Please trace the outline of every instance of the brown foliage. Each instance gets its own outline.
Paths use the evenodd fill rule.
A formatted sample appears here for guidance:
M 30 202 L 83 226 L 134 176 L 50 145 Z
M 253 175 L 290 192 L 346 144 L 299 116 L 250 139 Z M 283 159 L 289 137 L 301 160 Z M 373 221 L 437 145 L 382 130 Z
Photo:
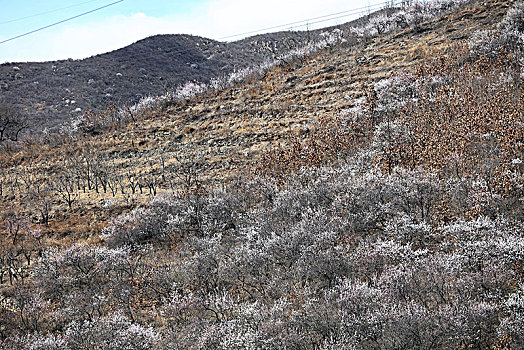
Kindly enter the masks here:
M 522 180 L 511 175 L 516 172 L 521 174 L 522 168 L 517 159 L 523 159 L 522 144 L 524 137 L 524 97 L 522 87 L 519 83 L 519 71 L 513 66 L 511 56 L 506 55 L 494 61 L 482 58 L 474 62 L 459 63 L 463 56 L 442 56 L 430 64 L 419 68 L 417 73 L 420 80 L 430 77 L 452 77 L 451 82 L 433 92 L 421 90 L 422 96 L 415 102 L 409 104 L 402 109 L 398 121 L 403 127 L 409 139 L 407 143 L 397 140 L 391 143 L 388 148 L 377 160 L 386 172 L 396 165 L 411 168 L 422 166 L 442 174 L 475 179 L 481 178 L 489 183 L 490 189 L 499 195 L 517 198 L 521 197 Z
M 376 163 L 385 172 L 391 172 L 396 166 L 411 169 L 422 168 L 438 173 L 441 178 L 452 178 L 468 181 L 470 191 L 474 183 L 482 188 L 483 194 L 489 196 L 486 202 L 503 201 L 508 210 L 518 209 L 523 193 L 522 166 L 524 134 L 524 96 L 520 76 L 520 68 L 510 53 L 504 53 L 495 60 L 484 58 L 472 59 L 467 49 L 461 46 L 454 46 L 440 56 L 421 65 L 412 73 L 421 84 L 418 98 L 412 100 L 399 110 L 393 110 L 385 114 L 375 113 L 379 101 L 374 89 L 367 93 L 363 116 L 356 118 L 322 118 L 306 136 L 289 138 L 289 146 L 264 155 L 263 161 L 258 163 L 256 169 L 257 174 L 267 174 L 282 179 L 303 167 L 316 167 L 332 164 L 374 141 L 382 142 L 377 149 Z M 438 209 L 443 218 L 455 216 L 451 213 L 451 199 L 443 197 Z M 481 215 L 483 198 L 478 198 L 479 203 L 470 203 L 465 215 L 471 217 Z M 376 138 L 379 123 L 383 125 L 381 139 Z M 437 87 L 431 82 L 436 78 L 445 82 Z

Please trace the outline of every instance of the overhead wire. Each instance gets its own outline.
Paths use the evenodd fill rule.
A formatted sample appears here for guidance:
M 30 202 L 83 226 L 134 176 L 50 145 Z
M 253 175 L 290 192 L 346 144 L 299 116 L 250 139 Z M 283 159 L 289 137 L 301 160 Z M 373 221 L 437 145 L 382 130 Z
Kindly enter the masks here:
M 16 22 L 21 21 L 32 18 L 61 11 L 67 9 L 68 9 L 95 2 L 99 2 L 102 0 L 89 0 L 91 1 L 87 1 L 68 6 L 55 9 L 31 15 L 10 20 L 0 22 L 0 25 L 2 25 Z
M 29 35 L 49 28 L 58 25 L 72 20 L 92 13 L 99 11 L 108 7 L 113 6 L 126 0 L 119 0 L 112 3 L 97 8 L 80 14 L 60 21 L 40 28 L 30 31 L 2 41 L 0 41 L 0 45 L 10 41 Z
M 218 40 L 222 40 L 237 37 L 271 30 L 275 29 L 284 28 L 291 26 L 296 27 L 301 27 L 305 26 L 309 24 L 320 23 L 326 21 L 332 20 L 349 16 L 354 15 L 353 13 L 348 13 L 351 12 L 365 10 L 377 7 L 386 5 L 391 4 L 390 0 L 385 2 L 376 4 L 344 11 L 339 12 L 322 16 L 310 18 L 305 20 L 298 21 L 266 28 L 246 32 L 227 36 L 219 38 Z M 309 22 L 312 21 L 329 17 L 333 17 L 334 15 L 339 17 L 329 18 L 325 20 L 313 23 Z M 303 25 L 299 26 L 294 25 L 303 23 Z M 337 16 L 344 14 L 343 16 Z
M 362 10 L 376 10 L 386 5 L 392 4 L 390 0 L 386 2 L 380 3 L 368 6 L 364 8 L 359 8 L 351 10 L 343 11 L 343 13 L 347 13 L 351 11 L 360 11 L 353 13 L 322 20 L 318 21 L 312 22 L 302 23 L 310 20 L 315 19 L 314 18 L 298 22 L 304 24 L 300 25 L 295 25 L 294 28 L 300 28 L 308 26 L 308 25 L 322 23 L 354 15 L 362 15 L 368 12 Z M 139 58 L 142 60 L 153 58 L 157 58 L 160 56 L 147 53 L 139 53 L 132 55 L 127 55 L 121 59 L 127 60 Z M 174 51 L 164 52 L 160 55 L 173 55 L 185 53 L 188 51 L 184 50 L 176 50 Z M 290 23 L 284 24 L 278 26 L 278 28 L 287 28 L 291 24 L 296 24 L 297 22 Z M 98 54 L 91 57 L 99 57 L 105 54 Z M 327 15 L 325 16 L 315 17 L 317 18 L 324 18 L 331 15 Z M 238 36 L 244 35 L 247 33 L 235 35 Z M 260 29 L 262 30 L 252 32 L 262 31 L 265 29 Z M 331 16 L 336 15 L 332 14 Z

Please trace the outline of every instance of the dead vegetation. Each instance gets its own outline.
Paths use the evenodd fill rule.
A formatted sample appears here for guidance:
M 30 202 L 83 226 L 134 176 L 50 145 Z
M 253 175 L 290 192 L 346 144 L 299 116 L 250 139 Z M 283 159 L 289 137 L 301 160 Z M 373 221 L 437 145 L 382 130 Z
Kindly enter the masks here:
M 7 150 L 1 153 L 0 195 L 7 208 L 23 213 L 33 225 L 40 226 L 44 232 L 64 237 L 72 231 L 85 238 L 96 232 L 109 216 L 107 208 L 118 214 L 138 205 L 161 193 L 175 193 L 188 181 L 183 174 L 189 172 L 203 184 L 225 184 L 250 168 L 265 167 L 267 155 L 276 149 L 291 150 L 304 158 L 304 152 L 319 156 L 324 149 L 325 159 L 314 159 L 310 165 L 321 165 L 326 159 L 333 160 L 350 144 L 363 142 L 377 122 L 371 120 L 368 126 L 356 125 L 340 134 L 329 126 L 343 123 L 339 116 L 355 105 L 355 101 L 379 81 L 400 71 L 415 67 L 426 57 L 445 50 L 476 30 L 487 28 L 501 19 L 508 6 L 507 2 L 497 1 L 475 6 L 447 18 L 439 18 L 424 24 L 422 29 L 415 33 L 411 29 L 370 40 L 358 47 L 342 45 L 328 49 L 312 57 L 292 63 L 286 63 L 273 69 L 261 80 L 254 80 L 221 91 L 206 94 L 143 116 L 137 121 L 124 124 L 115 119 L 111 127 L 95 132 L 86 129 L 86 135 L 61 136 L 51 135 L 43 142 L 25 145 L 20 149 Z M 303 143 L 316 129 L 331 133 L 328 139 L 318 138 L 304 149 Z M 114 106 L 105 111 L 91 116 L 91 120 L 114 118 Z M 300 162 L 287 168 L 286 173 L 300 166 Z M 289 155 L 280 154 L 280 160 L 288 160 Z M 94 227 L 85 222 L 98 222 Z

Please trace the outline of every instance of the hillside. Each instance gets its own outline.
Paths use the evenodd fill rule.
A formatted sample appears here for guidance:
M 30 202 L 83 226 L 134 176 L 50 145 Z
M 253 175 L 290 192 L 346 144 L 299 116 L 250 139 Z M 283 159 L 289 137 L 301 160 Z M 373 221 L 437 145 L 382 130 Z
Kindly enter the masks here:
M 304 46 L 319 39 L 322 30 L 292 32 L 288 31 L 260 35 L 229 43 L 188 35 L 160 35 L 147 38 L 121 49 L 82 60 L 67 60 L 38 63 L 33 62 L 0 64 L 0 103 L 11 105 L 28 118 L 28 133 L 40 133 L 46 128 L 52 131 L 58 131 L 62 125 L 90 110 L 102 110 L 111 105 L 125 106 L 134 104 L 144 97 L 161 95 L 189 81 L 207 83 L 213 78 L 225 76 L 247 67 L 256 66 L 284 55 L 290 51 Z M 340 28 L 346 28 L 366 20 L 366 18 L 344 24 Z M 326 27 L 325 31 L 334 30 Z
M 56 187 L 53 179 L 62 174 L 92 172 L 88 190 L 74 191 L 74 209 L 70 212 L 64 209 L 51 210 L 50 217 L 56 217 L 56 231 L 67 232 L 70 228 L 62 222 L 64 214 L 72 219 L 69 224 L 86 215 L 98 218 L 108 213 L 100 207 L 103 202 L 118 197 L 116 209 L 146 200 L 152 192 L 173 190 L 180 181 L 180 172 L 189 172 L 203 182 L 223 183 L 235 178 L 248 167 L 279 146 L 289 145 L 293 136 L 306 137 L 320 118 L 329 120 L 354 107 L 357 99 L 363 97 L 374 84 L 398 71 L 416 66 L 426 57 L 443 50 L 471 35 L 474 31 L 491 26 L 504 15 L 506 8 L 505 2 L 497 2 L 466 14 L 461 13 L 449 18 L 439 18 L 426 23 L 416 31 L 412 29 L 373 39 L 356 47 L 346 43 L 309 58 L 299 59 L 290 65 L 284 64 L 271 70 L 261 79 L 254 78 L 239 85 L 214 92 L 172 106 L 168 104 L 159 111 L 144 111 L 140 121 L 92 136 L 78 138 L 56 135 L 49 144 L 31 146 L 19 153 L 3 155 L 4 171 L 2 175 L 6 195 L 36 215 L 28 196 L 35 184 L 37 192 Z M 28 177 L 24 196 L 9 190 L 11 181 L 22 182 L 21 177 Z M 88 233 L 98 229 L 82 223 L 82 228 L 75 227 L 76 234 Z M 133 193 L 122 194 L 116 187 L 131 185 Z M 115 111 L 103 111 L 103 118 L 110 120 Z
M 524 205 L 524 84 L 524 3 L 504 0 L 490 2 L 438 0 L 391 11 L 338 32 L 322 46 L 302 50 L 273 65 L 257 68 L 221 86 L 192 86 L 186 98 L 170 94 L 143 100 L 130 110 L 111 108 L 84 116 L 70 130 L 21 143 L 6 142 L 0 154 L 0 264 L 0 344 L 6 349 L 349 349 L 521 349 L 524 345 Z
M 241 50 L 237 51 L 228 44 L 186 35 L 163 35 L 142 40 L 126 48 L 80 61 L 62 61 L 39 63 L 13 63 L 0 66 L 2 101 L 24 108 L 24 112 L 31 117 L 31 124 L 55 129 L 74 115 L 78 115 L 90 109 L 102 109 L 111 104 L 135 103 L 143 97 L 150 95 L 160 95 L 169 89 L 190 80 L 206 82 L 213 77 L 231 73 L 234 68 L 252 64 L 258 64 L 272 54 L 268 51 L 264 52 Z

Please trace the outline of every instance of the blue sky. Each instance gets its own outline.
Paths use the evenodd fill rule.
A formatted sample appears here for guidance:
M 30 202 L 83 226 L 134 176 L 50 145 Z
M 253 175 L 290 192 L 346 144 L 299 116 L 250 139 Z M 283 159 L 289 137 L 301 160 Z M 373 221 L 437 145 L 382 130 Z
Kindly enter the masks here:
M 260 1 L 238 0 L 182 0 L 178 1 L 156 0 L 124 0 L 123 2 L 77 19 L 0 45 L 0 62 L 41 61 L 71 58 L 78 59 L 117 49 L 154 34 L 172 34 L 181 33 L 198 35 L 218 39 L 226 36 L 349 10 L 369 6 L 373 9 L 385 0 L 360 1 L 356 0 L 271 0 Z M 0 42 L 18 35 L 100 7 L 118 0 L 0 0 Z M 318 24 L 317 27 L 346 22 L 356 16 L 350 16 Z

